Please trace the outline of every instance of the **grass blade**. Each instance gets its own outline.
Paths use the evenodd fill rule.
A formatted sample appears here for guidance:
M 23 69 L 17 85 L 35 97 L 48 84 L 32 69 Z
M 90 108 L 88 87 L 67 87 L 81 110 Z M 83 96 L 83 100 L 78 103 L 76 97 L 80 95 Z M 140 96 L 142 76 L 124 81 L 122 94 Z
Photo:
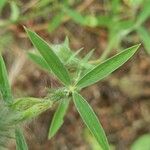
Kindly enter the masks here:
M 85 17 L 80 14 L 81 13 L 68 7 L 64 6 L 63 9 L 63 10 L 71 19 L 77 23 L 81 24 L 79 25 L 84 25 L 85 19 Z
M 7 2 L 7 0 L 1 0 L 0 3 L 0 14 L 3 8 Z
M 32 107 L 37 104 L 39 104 L 45 101 L 40 100 L 42 99 L 31 97 L 21 97 L 23 98 L 18 98 L 14 100 L 14 101 L 10 106 L 11 109 L 15 111 L 23 111 L 28 109 Z
M 148 32 L 145 28 L 141 26 L 141 27 L 138 28 L 137 31 L 141 40 L 142 40 L 145 48 L 148 54 L 150 54 L 150 34 Z
M 76 85 L 77 87 L 82 88 L 86 87 L 99 81 L 106 77 L 122 65 L 136 52 L 140 45 L 139 44 L 134 46 L 133 46 L 123 51 L 112 57 L 108 59 L 91 70 L 80 79 Z
M 56 111 L 52 120 L 52 121 L 49 132 L 48 137 L 49 139 L 53 137 L 62 125 L 63 123 L 63 119 L 66 113 L 67 109 L 69 105 L 69 100 L 62 100 L 59 105 Z
M 54 17 L 50 22 L 48 27 L 48 31 L 51 32 L 52 32 L 61 25 L 62 22 L 64 17 L 64 13 L 62 12 L 59 13 L 54 16 Z
M 139 26 L 145 22 L 148 18 L 150 15 L 150 1 L 148 0 L 146 0 L 144 3 L 144 5 L 141 12 L 140 13 L 137 17 L 137 22 L 135 23 Z
M 73 95 L 73 100 L 78 111 L 81 117 L 86 125 L 94 136 L 98 142 L 99 144 L 103 149 L 104 150 L 109 150 L 109 147 L 107 139 L 104 131 L 97 117 L 91 107 L 87 102 L 81 95 L 76 92 L 74 92 Z
M 10 20 L 14 22 L 16 22 L 20 14 L 20 12 L 19 7 L 18 7 L 16 2 L 12 1 L 10 4 L 11 10 Z
M 71 84 L 71 80 L 68 72 L 60 60 L 50 47 L 45 41 L 34 32 L 28 29 L 25 29 L 29 37 L 33 44 L 37 49 L 43 57 L 53 72 L 60 80 L 63 83 L 68 86 L 69 85 Z
M 15 131 L 16 141 L 16 150 L 28 150 L 28 147 L 26 143 L 25 138 L 21 129 L 19 128 L 18 127 Z
M 0 89 L 2 96 L 3 99 L 7 104 L 11 104 L 12 102 L 12 97 L 11 90 L 8 79 L 7 74 L 7 72 L 4 61 L 1 55 L 0 58 Z

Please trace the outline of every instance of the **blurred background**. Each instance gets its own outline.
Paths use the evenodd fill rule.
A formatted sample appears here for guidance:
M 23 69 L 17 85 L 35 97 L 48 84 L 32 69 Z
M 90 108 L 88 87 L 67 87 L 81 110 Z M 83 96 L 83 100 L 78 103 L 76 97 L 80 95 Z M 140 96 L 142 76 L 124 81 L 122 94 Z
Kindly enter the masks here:
M 27 57 L 27 52 L 34 50 L 23 28 L 23 25 L 31 29 L 36 32 L 48 42 L 54 44 L 62 43 L 66 36 L 69 38 L 70 46 L 73 51 L 84 48 L 79 55 L 81 57 L 87 54 L 90 50 L 95 49 L 93 58 L 100 58 L 102 61 L 109 57 L 130 46 L 140 43 L 142 44 L 139 50 L 133 58 L 120 69 L 116 71 L 106 79 L 97 84 L 85 89 L 82 93 L 86 98 L 93 108 L 101 121 L 109 141 L 112 150 L 136 150 L 141 144 L 143 148 L 138 150 L 149 150 L 145 148 L 150 142 L 150 53 L 150 0 L 0 0 L 0 51 L 4 57 L 9 74 L 9 78 L 15 97 L 31 96 L 38 97 L 42 97 L 47 96 L 48 88 L 60 86 L 58 81 L 50 76 L 36 65 Z M 30 150 L 100 150 L 95 140 L 84 125 L 73 105 L 71 104 L 62 127 L 53 139 L 47 141 L 47 134 L 52 117 L 56 109 L 55 107 L 39 116 L 39 117 L 24 125 L 26 139 Z

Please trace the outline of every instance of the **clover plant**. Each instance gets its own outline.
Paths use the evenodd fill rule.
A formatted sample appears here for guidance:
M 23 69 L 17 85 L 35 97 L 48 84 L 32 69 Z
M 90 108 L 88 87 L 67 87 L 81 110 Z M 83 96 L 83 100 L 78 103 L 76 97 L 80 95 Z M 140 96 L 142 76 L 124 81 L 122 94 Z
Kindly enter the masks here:
M 91 54 L 86 55 L 83 59 L 77 57 L 77 53 L 71 52 L 69 46 L 65 43 L 68 43 L 68 39 L 61 45 L 57 47 L 50 45 L 46 42 L 38 35 L 34 32 L 26 28 L 25 29 L 32 43 L 38 52 L 34 53 L 29 53 L 30 58 L 44 69 L 53 74 L 60 81 L 62 85 L 60 88 L 52 90 L 50 94 L 54 104 L 56 101 L 59 105 L 55 113 L 51 123 L 48 135 L 49 138 L 52 138 L 56 133 L 63 123 L 63 120 L 70 102 L 73 101 L 73 102 L 83 121 L 95 138 L 103 150 L 109 150 L 109 146 L 108 141 L 103 128 L 92 108 L 85 99 L 80 93 L 81 90 L 105 78 L 121 66 L 132 57 L 139 47 L 139 44 L 126 49 L 125 50 L 110 58 L 101 63 L 91 63 L 94 61 L 89 61 Z M 75 68 L 71 70 L 71 66 L 74 66 Z

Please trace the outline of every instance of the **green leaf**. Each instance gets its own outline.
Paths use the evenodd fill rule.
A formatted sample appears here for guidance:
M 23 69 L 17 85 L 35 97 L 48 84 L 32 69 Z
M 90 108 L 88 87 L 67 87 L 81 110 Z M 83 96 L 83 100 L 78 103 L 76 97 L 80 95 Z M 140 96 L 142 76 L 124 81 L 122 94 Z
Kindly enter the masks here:
M 60 13 L 53 17 L 49 24 L 48 29 L 49 32 L 52 32 L 53 31 L 60 26 L 62 22 L 64 17 L 64 13 L 62 12 L 60 12 Z
M 137 33 L 138 31 L 139 36 L 141 39 L 148 54 L 150 54 L 150 33 L 148 33 L 148 32 L 145 28 L 141 26 L 142 27 L 137 28 Z
M 71 84 L 71 80 L 68 72 L 60 60 L 57 56 L 53 51 L 49 45 L 40 37 L 34 32 L 30 31 L 32 30 L 26 29 L 25 29 L 29 37 L 33 44 L 37 49 L 43 57 L 53 72 L 60 80 L 63 83 L 68 86 L 69 85 Z
M 71 19 L 77 23 L 82 24 L 80 25 L 84 25 L 85 19 L 86 18 L 79 13 L 79 12 L 68 7 L 64 6 L 63 9 L 64 12 L 70 17 L 71 17 Z
M 113 12 L 111 12 L 112 14 L 117 16 L 117 12 L 118 14 L 121 8 L 121 0 L 114 0 L 110 2 L 111 7 L 111 11 Z
M 71 50 L 69 46 L 69 42 L 67 37 L 64 42 L 60 44 L 51 45 L 52 50 L 55 51 L 56 54 L 60 59 L 63 64 L 66 64 L 66 61 L 68 61 L 68 59 L 72 56 L 73 52 Z
M 150 150 L 150 134 L 146 134 L 140 137 L 132 144 L 131 149 L 132 150 Z
M 106 16 L 98 15 L 97 18 L 98 22 L 98 26 L 107 27 L 109 27 L 112 22 L 112 19 L 111 21 L 110 16 L 104 15 Z
M 76 51 L 76 52 L 71 54 L 67 61 L 66 60 L 65 64 L 69 64 L 70 62 L 75 61 L 75 58 L 76 60 L 78 55 L 82 50 L 82 48 Z M 79 61 L 78 59 L 77 61 Z
M 144 5 L 141 12 L 140 13 L 137 18 L 137 23 L 135 23 L 139 26 L 143 23 L 148 19 L 149 16 L 150 18 L 150 1 L 149 0 L 145 0 L 147 1 L 144 1 Z
M 8 104 L 11 104 L 12 102 L 12 97 L 11 90 L 8 79 L 7 74 L 7 72 L 4 61 L 1 55 L 0 58 L 0 91 L 2 95 L 3 100 Z
M 88 62 L 91 57 L 92 57 L 94 50 L 94 49 L 90 51 L 84 56 L 84 57 L 81 61 L 82 66 L 84 67 L 85 65 L 85 68 L 89 68 L 88 69 L 94 66 L 92 65 Z
M 99 145 L 97 141 L 90 132 L 87 128 L 84 130 L 84 138 L 89 145 L 90 145 L 91 149 L 92 150 L 103 150 L 100 145 Z
M 0 0 L 0 13 L 7 2 L 7 0 Z
M 16 150 L 28 150 L 28 147 L 26 143 L 25 138 L 23 134 L 21 129 L 19 128 L 18 127 L 15 131 L 16 141 Z
M 107 139 L 104 131 L 97 117 L 91 107 L 87 102 L 81 95 L 76 92 L 74 92 L 73 95 L 73 100 L 78 111 L 81 117 L 86 125 L 94 136 L 99 144 L 103 149 L 104 150 L 109 150 L 109 147 Z
M 139 44 L 134 46 L 133 46 L 123 51 L 112 57 L 108 59 L 91 70 L 80 79 L 76 85 L 77 87 L 82 88 L 86 87 L 99 81 L 106 77 L 122 65 L 131 57 L 132 57 L 135 52 L 136 52 L 140 45 Z
M 43 59 L 44 58 L 40 56 L 31 52 L 28 52 L 28 57 L 34 62 L 40 66 L 40 68 L 41 68 L 49 72 L 50 72 L 50 68 L 46 61 Z
M 17 5 L 13 0 L 10 4 L 11 8 L 11 13 L 10 20 L 14 22 L 17 21 L 18 17 L 19 17 L 20 11 Z
M 69 105 L 69 100 L 67 99 L 65 100 L 61 100 L 61 101 L 56 111 L 52 120 L 52 121 L 48 135 L 48 137 L 49 139 L 53 137 L 62 125 L 64 121 L 63 120 L 66 113 L 67 109 Z

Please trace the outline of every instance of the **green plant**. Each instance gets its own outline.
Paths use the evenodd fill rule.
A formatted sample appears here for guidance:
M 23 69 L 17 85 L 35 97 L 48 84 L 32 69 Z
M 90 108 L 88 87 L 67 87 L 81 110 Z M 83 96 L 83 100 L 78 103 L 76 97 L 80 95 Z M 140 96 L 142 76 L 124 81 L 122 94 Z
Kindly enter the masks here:
M 16 115 L 15 114 L 13 118 L 9 119 L 10 116 L 11 118 L 11 112 L 9 112 L 13 110 L 9 109 L 9 107 L 13 102 L 13 100 L 10 87 L 8 82 L 7 73 L 4 62 L 2 57 L 0 55 L 0 88 L 1 96 L 7 106 L 5 111 L 4 109 L 4 114 L 7 114 L 8 117 L 7 118 L 8 122 L 6 121 L 7 124 L 6 124 L 2 122 L 0 123 L 3 125 L 0 125 L 4 128 L 5 126 L 5 131 L 8 132 L 11 130 L 9 129 L 11 126 L 15 128 L 13 129 L 16 129 L 16 133 L 18 129 L 16 128 L 15 127 L 15 126 L 19 120 L 20 116 Z M 2 139 L 5 139 L 5 137 L 3 134 Z M 7 133 L 8 137 L 10 133 Z M 3 119 L 4 118 L 1 118 L 1 122 Z M 14 115 L 16 112 L 13 112 Z M 18 135 L 17 133 L 16 136 Z M 21 132 L 20 133 L 21 135 Z
M 96 140 L 92 135 L 86 127 L 83 131 L 84 138 L 87 143 L 89 144 L 89 148 L 92 150 L 103 150 Z M 110 144 L 112 145 L 109 145 L 109 150 L 115 150 L 116 149 L 114 145 Z
M 103 52 L 99 60 L 101 62 L 106 59 L 112 50 L 112 49 L 117 48 L 121 49 L 122 43 L 124 41 L 128 42 L 129 37 L 132 40 L 133 35 L 137 34 L 137 36 L 142 42 L 147 53 L 150 54 L 149 42 L 150 38 L 150 34 L 149 32 L 144 25 L 145 22 L 149 19 L 150 15 L 150 1 L 148 0 L 135 0 L 134 2 L 130 0 L 125 3 L 121 2 L 121 0 L 114 0 L 112 1 L 107 1 L 102 4 L 105 9 L 103 14 L 92 13 L 92 14 L 87 11 L 86 13 L 80 12 L 75 8 L 73 8 L 69 3 L 63 4 L 65 3 L 61 3 L 59 13 L 54 17 L 49 25 L 49 31 L 53 31 L 55 29 L 66 20 L 66 16 L 67 16 L 76 23 L 82 26 L 94 28 L 98 27 L 102 28 L 106 28 L 107 30 L 108 37 L 106 49 Z M 133 43 L 136 41 L 132 41 Z
M 83 121 L 89 129 L 96 139 L 99 144 L 104 150 L 108 150 L 109 148 L 108 142 L 102 126 L 101 125 L 96 115 L 91 107 L 87 102 L 79 93 L 82 89 L 91 85 L 105 78 L 106 77 L 126 62 L 136 52 L 139 47 L 139 44 L 131 47 L 127 49 L 108 59 L 102 63 L 95 61 L 97 63 L 96 65 L 92 64 L 88 61 L 89 57 L 87 56 L 83 60 L 77 57 L 76 59 L 77 53 L 70 52 L 68 45 L 68 39 L 63 44 L 58 46 L 56 49 L 52 46 L 48 45 L 45 41 L 34 32 L 26 28 L 25 29 L 31 41 L 35 47 L 38 51 L 38 54 L 33 53 L 29 53 L 30 58 L 44 69 L 53 74 L 59 79 L 63 86 L 57 89 L 54 89 L 50 95 L 52 100 L 59 103 L 59 105 L 53 118 L 48 135 L 49 139 L 53 137 L 61 126 L 62 125 L 64 116 L 69 105 L 69 103 L 72 99 Z M 72 65 L 76 64 L 76 68 L 73 70 L 69 70 Z M 80 64 L 77 60 L 79 60 Z M 82 64 L 86 64 L 85 66 Z M 91 54 L 88 55 L 91 56 Z
M 11 89 L 8 81 L 6 68 L 3 59 L 1 55 L 0 57 L 0 97 L 3 101 L 0 104 L 0 148 L 7 148 L 7 145 L 8 139 L 16 139 L 16 149 L 19 150 L 27 150 L 28 148 L 22 131 L 21 126 L 26 120 L 29 120 L 34 117 L 38 115 L 44 111 L 51 107 L 53 102 L 49 100 L 45 100 L 43 101 L 40 99 L 29 97 L 18 98 L 18 99 L 13 98 L 11 91 Z

